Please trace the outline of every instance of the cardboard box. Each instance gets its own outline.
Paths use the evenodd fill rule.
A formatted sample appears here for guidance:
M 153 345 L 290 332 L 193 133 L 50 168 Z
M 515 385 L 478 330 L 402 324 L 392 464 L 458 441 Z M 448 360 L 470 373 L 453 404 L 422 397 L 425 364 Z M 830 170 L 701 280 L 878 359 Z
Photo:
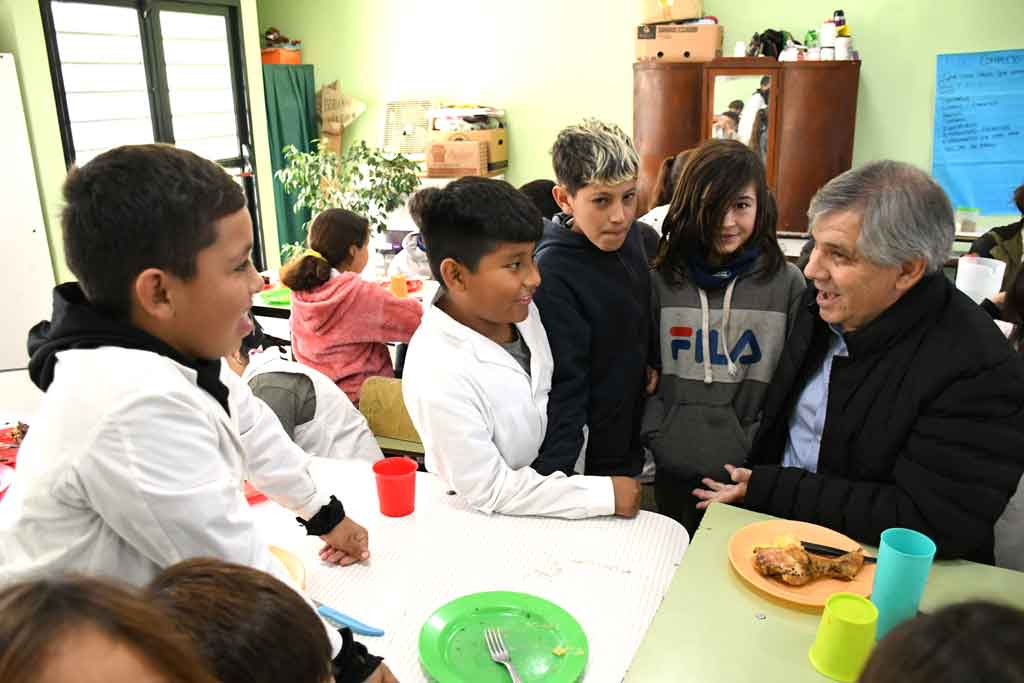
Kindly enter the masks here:
M 722 26 L 717 24 L 676 24 L 650 25 L 638 26 L 636 45 L 636 57 L 638 61 L 651 60 L 670 62 L 706 62 L 722 56 L 722 49 L 724 36 Z
M 455 141 L 435 142 L 430 144 L 427 151 L 427 176 L 432 177 L 459 177 L 469 175 L 486 175 L 488 170 L 488 146 L 487 142 L 476 140 L 459 140 Z
M 265 48 L 261 50 L 261 64 L 301 64 L 301 49 Z
M 505 170 L 508 166 L 508 153 L 507 128 L 502 128 L 453 132 L 436 130 L 434 120 L 430 120 L 430 143 L 466 140 L 486 142 L 488 151 L 488 165 L 487 170 L 492 172 Z
M 701 0 L 639 0 L 641 11 L 639 22 L 643 24 L 699 18 L 704 16 Z
M 335 134 L 322 129 L 320 135 L 320 143 L 321 147 L 328 149 L 340 156 L 342 151 L 342 136 L 341 132 Z

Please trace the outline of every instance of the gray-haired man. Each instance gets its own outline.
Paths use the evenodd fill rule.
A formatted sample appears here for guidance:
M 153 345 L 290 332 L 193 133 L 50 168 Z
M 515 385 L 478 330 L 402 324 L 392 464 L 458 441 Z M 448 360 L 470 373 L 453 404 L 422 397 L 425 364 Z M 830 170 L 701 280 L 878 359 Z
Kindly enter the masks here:
M 812 283 L 803 297 L 807 308 L 795 324 L 766 399 L 764 417 L 745 467 L 729 468 L 733 485 L 704 480 L 709 489 L 693 492 L 706 505 L 712 501 L 739 503 L 769 514 L 821 524 L 875 545 L 883 529 L 904 526 L 924 532 L 937 542 L 939 555 L 993 563 L 994 527 L 1024 472 L 1024 362 L 1010 347 L 984 311 L 955 289 L 941 271 L 953 240 L 953 212 L 945 193 L 928 175 L 905 163 L 879 160 L 834 178 L 812 199 L 809 216 L 816 245 L 804 273 Z

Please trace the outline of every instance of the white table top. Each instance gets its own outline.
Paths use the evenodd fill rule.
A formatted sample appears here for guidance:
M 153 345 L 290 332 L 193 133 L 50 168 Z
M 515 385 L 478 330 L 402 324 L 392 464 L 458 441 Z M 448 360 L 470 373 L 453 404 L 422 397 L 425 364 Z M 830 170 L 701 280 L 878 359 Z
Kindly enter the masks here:
M 683 527 L 663 516 L 642 511 L 635 520 L 608 517 L 574 521 L 531 517 L 489 516 L 466 508 L 459 497 L 446 495 L 444 483 L 433 474 L 417 474 L 416 511 L 405 518 L 388 518 L 379 514 L 373 473 L 367 463 L 314 459 L 313 474 L 344 502 L 347 513 L 369 530 L 372 558 L 366 563 L 346 568 L 326 565 L 318 560 L 319 539 L 304 537 L 292 514 L 270 501 L 252 508 L 269 541 L 296 553 L 306 564 L 310 595 L 386 632 L 382 638 L 358 637 L 372 652 L 385 657 L 390 668 L 403 683 L 427 682 L 419 663 L 417 645 L 420 628 L 433 611 L 458 596 L 482 591 L 503 590 L 528 592 L 558 603 L 578 620 L 589 638 L 590 656 L 583 683 L 620 683 L 683 556 L 689 539 Z

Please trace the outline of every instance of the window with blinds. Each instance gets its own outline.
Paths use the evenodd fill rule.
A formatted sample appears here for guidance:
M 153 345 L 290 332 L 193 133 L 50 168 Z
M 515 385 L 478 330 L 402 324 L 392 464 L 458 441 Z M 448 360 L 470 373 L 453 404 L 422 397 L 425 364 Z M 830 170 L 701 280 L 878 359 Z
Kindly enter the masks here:
M 240 153 L 225 20 L 222 16 L 171 11 L 160 11 L 159 16 L 172 128 L 176 144 L 209 159 L 223 159 L 237 157 Z
M 134 8 L 64 2 L 53 2 L 52 7 L 54 31 L 59 52 L 67 110 L 74 150 L 74 161 L 80 165 L 102 152 L 118 145 L 154 142 L 153 116 L 147 83 L 138 13 Z
M 106 2 L 51 0 L 53 51 L 51 62 L 62 87 L 66 112 L 65 151 L 69 161 L 80 165 L 113 146 L 157 141 L 175 144 L 212 160 L 238 159 L 242 155 L 238 111 L 238 89 L 232 65 L 230 34 L 227 11 L 202 3 L 160 2 L 149 2 L 146 9 L 137 9 L 134 2 L 124 1 L 123 6 Z
M 265 266 L 255 171 L 251 164 L 252 138 L 242 45 L 240 0 L 39 0 L 66 163 L 82 165 L 105 151 L 121 145 L 160 142 L 188 149 L 221 165 L 245 191 L 254 227 L 254 260 L 260 269 Z

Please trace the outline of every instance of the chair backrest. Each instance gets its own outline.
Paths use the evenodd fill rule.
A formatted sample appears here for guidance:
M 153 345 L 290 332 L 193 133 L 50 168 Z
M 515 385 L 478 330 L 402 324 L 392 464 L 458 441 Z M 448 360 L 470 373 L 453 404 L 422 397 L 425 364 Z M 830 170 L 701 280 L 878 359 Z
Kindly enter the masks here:
M 359 409 L 365 417 L 374 436 L 413 442 L 420 444 L 421 440 L 412 423 L 404 403 L 401 380 L 387 377 L 369 377 L 362 386 L 359 404 Z

